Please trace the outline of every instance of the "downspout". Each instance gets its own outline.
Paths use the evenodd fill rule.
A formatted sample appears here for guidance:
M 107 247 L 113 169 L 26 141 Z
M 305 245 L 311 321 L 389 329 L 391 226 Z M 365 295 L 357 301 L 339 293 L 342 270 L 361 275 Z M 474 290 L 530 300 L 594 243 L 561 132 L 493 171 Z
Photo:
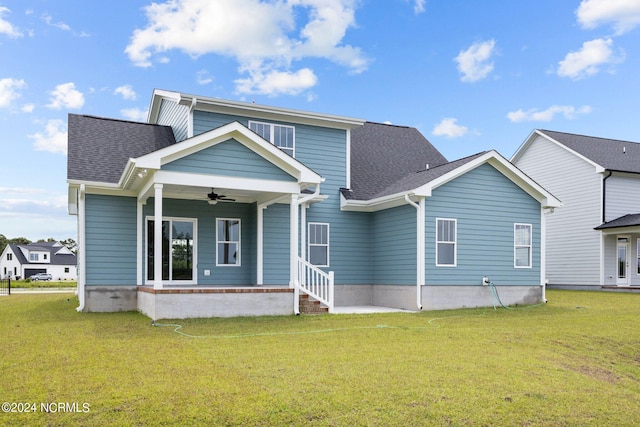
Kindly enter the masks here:
M 424 231 L 424 197 L 420 197 L 419 203 L 416 203 L 411 200 L 408 194 L 405 194 L 405 198 L 406 202 L 416 208 L 417 215 L 416 220 L 416 245 L 417 243 L 416 252 L 416 304 L 418 309 L 422 311 L 422 287 L 425 281 L 425 259 L 424 254 L 425 250 Z
M 79 301 L 79 306 L 75 309 L 79 312 L 82 312 L 85 307 L 85 292 L 86 270 L 86 248 L 85 217 L 85 185 L 81 183 L 78 198 L 78 271 L 77 293 Z
M 607 179 L 611 176 L 613 172 L 611 170 L 607 173 L 609 174 L 603 178 L 602 183 L 603 188 L 602 189 L 602 221 L 600 222 L 605 223 L 606 221 L 606 183 Z

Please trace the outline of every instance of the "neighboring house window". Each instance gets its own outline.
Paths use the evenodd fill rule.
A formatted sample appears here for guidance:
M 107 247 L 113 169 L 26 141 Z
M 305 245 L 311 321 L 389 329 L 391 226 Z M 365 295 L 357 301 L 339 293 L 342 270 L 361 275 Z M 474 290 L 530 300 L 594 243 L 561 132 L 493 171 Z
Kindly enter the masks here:
M 12 260 L 12 255 L 14 254 L 8 253 L 7 256 L 7 260 L 10 261 Z
M 69 273 L 70 270 L 69 267 L 65 267 L 64 269 L 64 273 Z
M 312 265 L 327 267 L 329 266 L 329 224 L 325 223 L 308 223 L 308 260 Z
M 194 236 L 194 232 L 196 229 L 196 219 L 181 219 L 164 219 L 162 222 L 162 280 L 169 281 L 192 281 L 194 278 L 194 262 L 196 247 L 196 242 Z M 154 250 L 155 238 L 154 220 L 148 218 L 147 223 L 147 280 L 154 280 L 155 268 Z
M 456 252 L 457 238 L 457 219 L 450 219 L 436 218 L 436 266 L 456 266 L 457 258 L 457 250 Z
M 217 224 L 217 234 L 216 238 L 217 242 L 216 249 L 217 247 L 216 262 L 216 266 L 240 266 L 240 259 L 241 242 L 240 237 L 241 223 L 240 219 L 224 218 L 218 218 L 216 222 Z
M 287 126 L 253 121 L 249 121 L 249 128 L 263 138 L 284 151 L 291 156 L 294 157 L 295 153 L 295 128 L 291 126 Z
M 43 259 L 46 260 L 47 260 L 47 254 L 43 254 Z
M 35 253 L 30 253 L 29 256 L 29 260 L 32 261 L 39 261 L 39 254 Z
M 520 224 L 516 223 L 514 226 L 514 268 L 532 268 L 532 225 L 528 224 Z

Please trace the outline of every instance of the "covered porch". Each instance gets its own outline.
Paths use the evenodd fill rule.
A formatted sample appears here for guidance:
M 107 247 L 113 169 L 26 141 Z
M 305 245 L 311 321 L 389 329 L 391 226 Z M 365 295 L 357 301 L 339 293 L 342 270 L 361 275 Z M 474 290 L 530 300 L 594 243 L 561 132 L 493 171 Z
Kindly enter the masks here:
M 640 214 L 628 214 L 596 227 L 601 233 L 602 261 L 601 271 L 602 271 L 601 283 L 604 289 L 640 289 Z

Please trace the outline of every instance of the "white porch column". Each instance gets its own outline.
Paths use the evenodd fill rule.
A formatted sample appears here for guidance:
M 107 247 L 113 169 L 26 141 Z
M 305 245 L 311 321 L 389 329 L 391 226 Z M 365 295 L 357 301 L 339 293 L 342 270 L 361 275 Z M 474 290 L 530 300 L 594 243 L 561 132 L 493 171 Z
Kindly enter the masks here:
M 306 237 L 307 229 L 307 225 L 306 215 L 308 204 L 302 204 L 300 212 L 300 257 L 306 260 L 307 258 L 306 252 L 307 246 L 307 241 L 306 243 L 307 235 Z
M 143 265 L 144 262 L 143 257 L 143 228 L 144 224 L 143 213 L 143 208 L 144 204 L 139 199 L 137 202 L 137 214 L 136 231 L 137 235 L 136 240 L 136 269 L 137 285 L 139 286 L 144 284 Z
M 256 285 L 263 285 L 264 279 L 263 280 L 264 258 L 264 209 L 267 207 L 263 205 L 258 205 L 257 208 L 257 267 L 256 265 L 257 272 Z
M 290 209 L 290 285 L 289 283 L 290 288 L 297 288 L 296 283 L 298 279 L 297 269 L 298 265 L 298 246 L 299 242 L 298 235 L 299 231 L 298 204 L 298 194 L 291 194 Z
M 162 235 L 163 205 L 162 201 L 163 193 L 163 184 L 154 184 L 154 289 L 163 289 L 162 280 Z

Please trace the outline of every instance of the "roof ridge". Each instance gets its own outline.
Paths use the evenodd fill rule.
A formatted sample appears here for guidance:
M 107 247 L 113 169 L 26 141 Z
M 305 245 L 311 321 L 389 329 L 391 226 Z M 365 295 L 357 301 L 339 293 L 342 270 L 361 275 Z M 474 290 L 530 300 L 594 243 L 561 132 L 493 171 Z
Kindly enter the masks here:
M 77 114 L 69 113 L 69 115 L 94 119 L 108 121 L 126 123 L 140 125 L 156 126 L 163 127 L 168 127 L 167 125 L 163 125 L 155 123 L 150 123 L 130 120 L 120 119 L 108 117 L 98 116 L 87 114 Z
M 395 127 L 402 128 L 410 129 L 415 128 L 410 126 L 404 125 L 398 125 L 390 123 L 384 123 L 372 121 L 367 120 L 366 123 L 383 126 Z

